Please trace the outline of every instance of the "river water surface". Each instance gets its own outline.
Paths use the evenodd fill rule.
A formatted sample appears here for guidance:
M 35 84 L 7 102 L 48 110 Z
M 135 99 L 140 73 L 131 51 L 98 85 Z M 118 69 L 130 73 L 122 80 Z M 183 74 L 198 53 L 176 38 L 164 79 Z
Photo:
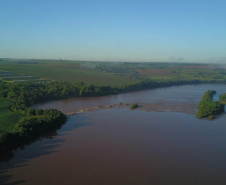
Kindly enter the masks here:
M 60 185 L 65 184 L 72 185 L 226 185 L 226 117 L 224 114 L 219 116 L 213 121 L 205 120 L 198 120 L 195 114 L 197 105 L 205 91 L 212 89 L 216 90 L 220 95 L 226 91 L 226 85 L 206 85 L 190 85 L 162 88 L 123 94 L 103 97 L 93 98 L 70 99 L 68 100 L 50 102 L 34 106 L 41 108 L 56 108 L 66 113 L 78 112 L 85 108 L 94 107 L 88 111 L 73 115 L 69 115 L 67 123 L 61 128 L 55 136 L 38 141 L 26 147 L 22 150 L 16 150 L 14 158 L 7 162 L 0 163 L 0 184 L 22 184 L 45 185 L 49 184 Z M 124 103 L 135 103 L 136 102 L 141 106 L 135 110 L 130 110 Z M 118 104 L 122 102 L 122 106 L 110 108 L 95 108 L 100 105 L 105 106 Z

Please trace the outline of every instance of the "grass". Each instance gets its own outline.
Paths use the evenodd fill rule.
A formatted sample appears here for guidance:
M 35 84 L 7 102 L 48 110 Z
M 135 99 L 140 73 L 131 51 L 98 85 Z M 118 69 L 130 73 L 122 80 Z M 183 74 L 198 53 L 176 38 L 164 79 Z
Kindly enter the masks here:
M 0 126 L 1 130 L 8 131 L 12 130 L 17 122 L 21 119 L 25 117 L 25 116 L 22 115 L 18 113 L 13 112 L 10 110 L 10 106 L 13 104 L 11 102 L 1 99 L 0 100 Z

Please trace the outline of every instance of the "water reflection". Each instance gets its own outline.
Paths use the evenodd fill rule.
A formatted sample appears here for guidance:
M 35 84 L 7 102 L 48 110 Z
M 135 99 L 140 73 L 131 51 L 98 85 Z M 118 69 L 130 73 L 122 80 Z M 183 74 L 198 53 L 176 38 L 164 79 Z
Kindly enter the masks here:
M 13 180 L 13 175 L 10 175 L 8 172 L 12 169 L 25 167 L 29 165 L 29 161 L 33 159 L 59 152 L 58 147 L 66 140 L 62 137 L 68 133 L 66 132 L 70 132 L 76 129 L 90 125 L 92 125 L 91 123 L 87 122 L 86 118 L 82 115 L 77 115 L 76 117 L 74 116 L 68 116 L 68 119 L 67 124 L 57 129 L 61 129 L 60 131 L 54 130 L 47 134 L 41 137 L 34 141 L 30 142 L 25 145 L 21 146 L 16 150 L 12 151 L 9 151 L 5 153 L 0 155 L 0 184 L 3 185 L 13 185 L 22 184 L 26 182 L 26 181 L 22 179 L 11 182 L 9 182 L 12 178 Z

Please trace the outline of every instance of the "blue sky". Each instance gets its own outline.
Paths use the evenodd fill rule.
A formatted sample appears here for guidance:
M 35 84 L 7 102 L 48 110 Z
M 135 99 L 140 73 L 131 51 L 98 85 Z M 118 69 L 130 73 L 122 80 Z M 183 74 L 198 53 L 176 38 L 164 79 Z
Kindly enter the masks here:
M 156 62 L 197 62 L 226 63 L 226 0 L 63 0 L 0 0 L 0 58 L 6 57 L 15 58 L 36 58 L 84 60 L 115 61 L 132 61 L 141 62 L 145 61 Z

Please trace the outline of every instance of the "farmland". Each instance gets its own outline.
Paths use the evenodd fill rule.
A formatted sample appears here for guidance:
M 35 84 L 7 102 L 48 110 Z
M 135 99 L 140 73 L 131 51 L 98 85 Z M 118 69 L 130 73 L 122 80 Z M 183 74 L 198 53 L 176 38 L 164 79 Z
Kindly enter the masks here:
M 115 62 L 100 62 L 78 61 L 45 60 L 4 60 L 0 62 L 0 80 L 9 82 L 32 81 L 52 81 L 54 80 L 72 83 L 79 82 L 84 82 L 90 84 L 94 84 L 116 86 L 122 86 L 134 84 L 146 80 L 151 80 L 160 82 L 163 81 L 177 81 L 184 80 L 191 81 L 198 80 L 204 82 L 217 82 L 222 83 L 226 82 L 226 67 L 219 65 L 198 64 L 168 63 L 145 63 Z
M 67 82 L 71 83 L 78 82 L 85 82 L 89 84 L 111 85 L 115 86 L 118 85 L 131 84 L 138 81 L 129 78 L 129 77 L 120 76 L 110 73 L 106 73 L 96 69 L 96 63 L 88 62 L 83 63 L 79 62 L 67 62 L 53 61 L 49 61 L 38 64 L 20 64 L 13 61 L 6 61 L 2 65 L 0 61 L 0 69 L 8 72 L 12 72 L 17 74 L 22 75 L 32 76 L 42 80 L 54 80 Z

